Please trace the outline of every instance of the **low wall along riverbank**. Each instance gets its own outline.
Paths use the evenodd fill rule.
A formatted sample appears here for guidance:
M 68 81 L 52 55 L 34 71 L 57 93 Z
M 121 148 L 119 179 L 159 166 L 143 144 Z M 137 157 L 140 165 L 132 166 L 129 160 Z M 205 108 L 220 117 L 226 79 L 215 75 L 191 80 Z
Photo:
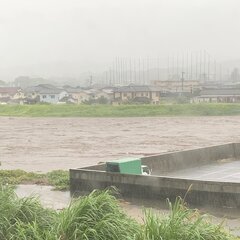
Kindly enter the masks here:
M 94 189 L 104 189 L 110 186 L 115 186 L 119 189 L 121 194 L 127 196 L 156 199 L 163 199 L 168 198 L 173 199 L 178 196 L 185 197 L 187 192 L 186 201 L 193 204 L 211 204 L 215 206 L 240 207 L 240 174 L 237 170 L 240 165 L 240 143 L 230 143 L 227 144 L 196 149 L 163 154 L 142 158 L 142 163 L 149 166 L 153 171 L 153 175 L 149 176 L 141 175 L 134 175 L 105 172 L 105 164 L 102 164 L 79 169 L 70 169 L 70 184 L 71 194 L 76 194 L 82 191 L 91 191 Z

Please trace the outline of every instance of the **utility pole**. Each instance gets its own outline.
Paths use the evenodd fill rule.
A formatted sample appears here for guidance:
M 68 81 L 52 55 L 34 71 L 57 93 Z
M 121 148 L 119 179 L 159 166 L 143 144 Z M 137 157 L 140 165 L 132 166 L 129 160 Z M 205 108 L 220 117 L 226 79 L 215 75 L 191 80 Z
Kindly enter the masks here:
M 193 55 L 191 51 L 191 61 L 190 74 L 190 79 L 192 82 L 193 78 Z
M 92 86 L 93 84 L 93 76 L 91 74 L 89 77 L 89 85 Z
M 198 52 L 196 52 L 195 58 L 196 56 L 195 62 L 196 66 L 194 67 L 196 67 L 195 72 L 196 76 L 195 76 L 197 81 L 198 79 L 199 81 L 198 70 Z
M 129 83 L 130 83 L 134 82 L 131 80 L 133 80 L 132 71 L 132 61 L 130 57 L 129 62 L 129 74 L 130 72 L 129 76 L 130 74 L 130 79 Z
M 109 82 L 107 83 L 110 87 L 112 85 L 113 79 L 113 72 L 111 66 L 109 69 Z
M 168 56 L 168 61 L 167 59 L 168 64 L 167 69 L 167 80 L 171 79 L 169 77 L 170 71 L 169 67 L 170 69 L 170 53 Z
M 182 81 L 182 94 L 183 94 L 184 80 L 184 76 L 185 72 L 182 72 L 181 83 Z
M 143 57 L 142 62 L 142 72 L 143 86 L 145 83 L 145 60 Z
M 216 60 L 214 60 L 214 79 L 216 82 L 217 78 L 217 67 Z
M 177 79 L 176 79 L 178 82 L 179 78 L 179 53 L 177 53 L 177 67 L 176 65 L 177 73 Z
M 136 60 L 134 57 L 134 83 L 135 85 L 137 81 L 137 77 L 136 66 Z
M 141 58 L 139 58 L 138 65 L 138 84 L 141 85 Z

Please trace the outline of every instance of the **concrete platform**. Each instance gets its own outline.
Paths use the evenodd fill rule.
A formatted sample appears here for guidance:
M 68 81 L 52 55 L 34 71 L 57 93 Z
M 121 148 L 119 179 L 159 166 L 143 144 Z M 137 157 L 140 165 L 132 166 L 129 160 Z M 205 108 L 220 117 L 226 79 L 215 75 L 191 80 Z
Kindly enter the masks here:
M 231 182 L 240 183 L 240 160 L 226 159 L 223 161 L 219 161 L 215 163 L 212 163 L 207 165 L 190 168 L 188 168 L 181 170 L 172 172 L 165 175 L 167 177 L 171 177 L 184 179 L 201 180 L 206 181 L 227 182 Z
M 174 200 L 179 195 L 189 203 L 200 205 L 210 205 L 215 206 L 240 208 L 240 143 L 229 143 L 227 144 L 188 150 L 162 154 L 151 156 L 141 158 L 142 164 L 146 165 L 153 170 L 153 175 L 149 176 L 143 175 L 125 174 L 106 172 L 106 164 L 101 164 L 79 169 L 70 169 L 70 189 L 72 195 L 82 191 L 91 191 L 95 189 L 104 189 L 113 186 L 117 187 L 122 195 L 141 198 L 160 199 L 167 199 Z

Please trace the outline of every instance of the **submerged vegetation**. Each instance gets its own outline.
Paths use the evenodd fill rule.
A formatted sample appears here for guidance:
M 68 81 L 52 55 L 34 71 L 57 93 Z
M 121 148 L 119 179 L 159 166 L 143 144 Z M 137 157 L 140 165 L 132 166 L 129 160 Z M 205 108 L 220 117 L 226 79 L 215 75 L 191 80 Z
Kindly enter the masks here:
M 138 239 L 147 240 L 153 239 L 156 240 L 219 240 L 232 240 L 236 238 L 224 230 L 221 224 L 217 225 L 211 223 L 211 218 L 206 215 L 201 215 L 198 210 L 194 210 L 187 208 L 185 204 L 181 198 L 177 198 L 174 204 L 169 203 L 169 207 L 170 213 L 164 216 L 158 214 L 154 214 L 151 210 L 146 210 L 145 213 L 143 228 L 141 232 L 141 237 Z
M 31 184 L 35 184 L 50 185 L 54 186 L 55 191 L 56 190 L 68 190 L 69 188 L 69 175 L 68 171 L 60 170 L 55 170 L 51 172 L 44 174 L 37 173 L 31 172 L 26 172 L 22 170 L 0 170 L 0 184 L 6 185 L 11 185 L 24 184 L 28 183 Z
M 87 196 L 76 199 L 65 209 L 58 211 L 43 208 L 37 198 L 27 198 L 19 199 L 11 188 L 7 187 L 0 187 L 0 239 L 7 240 L 23 240 L 27 239 L 34 240 L 79 240 L 141 240 L 234 240 L 236 238 L 224 230 L 221 225 L 213 225 L 205 216 L 201 216 L 197 211 L 188 209 L 180 198 L 173 205 L 169 204 L 170 208 L 170 213 L 164 216 L 155 214 L 148 210 L 145 211 L 144 222 L 141 224 L 130 218 L 120 208 L 118 200 L 113 196 L 111 190 L 101 191 L 94 191 Z
M 37 240 L 78 240 L 76 239 L 86 240 L 90 239 L 95 240 L 105 239 L 112 240 L 130 240 L 135 238 L 141 229 L 139 224 L 135 221 L 127 216 L 120 208 L 117 201 L 108 191 L 102 192 L 93 191 L 90 195 L 78 199 L 72 202 L 69 207 L 59 212 L 52 210 L 44 209 L 36 198 L 27 198 L 19 199 L 10 188 L 3 187 L 0 191 L 0 209 L 1 213 L 0 218 L 0 239 L 7 240 L 13 239 L 20 240 L 26 239 Z
M 0 105 L 0 116 L 7 116 L 30 117 L 135 117 L 168 116 L 213 116 L 240 115 L 240 104 L 208 103 L 204 103 L 202 104 L 171 104 L 149 105 L 121 105 L 117 106 L 107 105 L 40 105 Z

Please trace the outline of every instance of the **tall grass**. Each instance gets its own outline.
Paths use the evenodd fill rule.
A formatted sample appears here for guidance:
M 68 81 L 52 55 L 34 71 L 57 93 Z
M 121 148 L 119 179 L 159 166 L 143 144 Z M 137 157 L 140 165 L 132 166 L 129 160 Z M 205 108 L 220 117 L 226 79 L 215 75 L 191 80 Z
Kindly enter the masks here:
M 118 106 L 104 105 L 13 105 L 0 105 L 0 116 L 7 116 L 30 117 L 136 117 L 159 116 L 213 116 L 236 115 L 240 115 L 240 104 L 208 103 L 202 104 L 171 104 L 149 105 L 122 105 Z
M 169 207 L 170 213 L 164 216 L 165 215 L 154 214 L 151 210 L 146 210 L 145 213 L 143 229 L 139 238 L 139 240 L 202 240 L 232 240 L 236 238 L 225 231 L 221 224 L 217 225 L 212 224 L 211 220 L 208 216 L 204 215 L 200 215 L 198 211 L 187 208 L 181 198 L 177 198 L 174 204 L 169 203 Z
M 140 227 L 138 223 L 128 217 L 123 213 L 118 204 L 117 199 L 110 194 L 109 191 L 101 192 L 95 191 L 86 197 L 81 198 L 74 202 L 66 209 L 62 211 L 59 215 L 59 221 L 57 225 L 57 231 L 61 237 L 61 239 L 68 240 L 74 239 L 89 240 L 87 239 L 96 240 L 106 240 L 104 239 L 113 240 L 117 239 L 120 240 L 132 240 L 139 233 Z
M 43 208 L 38 199 L 29 197 L 20 199 L 17 197 L 12 188 L 6 187 L 2 187 L 0 190 L 0 239 L 6 240 L 11 239 L 17 240 L 26 239 L 45 239 L 45 235 L 48 233 L 51 228 L 55 218 L 56 213 L 52 210 L 47 209 Z
M 65 209 L 59 212 L 42 207 L 37 198 L 27 198 L 19 199 L 11 188 L 7 187 L 0 187 L 0 239 L 3 240 L 199 240 L 232 240 L 236 239 L 224 230 L 221 225 L 214 225 L 208 221 L 196 211 L 187 208 L 179 198 L 174 204 L 170 204 L 170 214 L 165 216 L 157 215 L 148 210 L 146 210 L 143 224 L 138 223 L 126 215 L 119 206 L 118 201 L 109 190 L 105 191 L 95 191 L 88 195 L 75 200 Z
M 27 198 L 19 199 L 15 194 L 11 188 L 2 187 L 0 191 L 0 240 L 6 240 L 15 239 L 21 240 L 25 239 L 30 240 L 87 240 L 107 239 L 112 240 L 116 239 L 123 240 L 133 240 L 140 230 L 140 225 L 135 221 L 127 216 L 119 207 L 117 199 L 111 195 L 109 191 L 100 192 L 96 191 L 93 192 L 89 195 L 78 199 L 72 202 L 69 207 L 59 212 L 47 209 L 44 209 L 36 198 Z
M 8 184 L 9 185 L 14 185 L 28 183 L 35 184 L 50 185 L 54 186 L 55 191 L 56 190 L 68 190 L 69 188 L 69 173 L 68 171 L 60 170 L 55 170 L 45 174 L 36 173 L 32 172 L 28 172 L 21 170 L 0 170 L 0 184 L 4 185 Z

